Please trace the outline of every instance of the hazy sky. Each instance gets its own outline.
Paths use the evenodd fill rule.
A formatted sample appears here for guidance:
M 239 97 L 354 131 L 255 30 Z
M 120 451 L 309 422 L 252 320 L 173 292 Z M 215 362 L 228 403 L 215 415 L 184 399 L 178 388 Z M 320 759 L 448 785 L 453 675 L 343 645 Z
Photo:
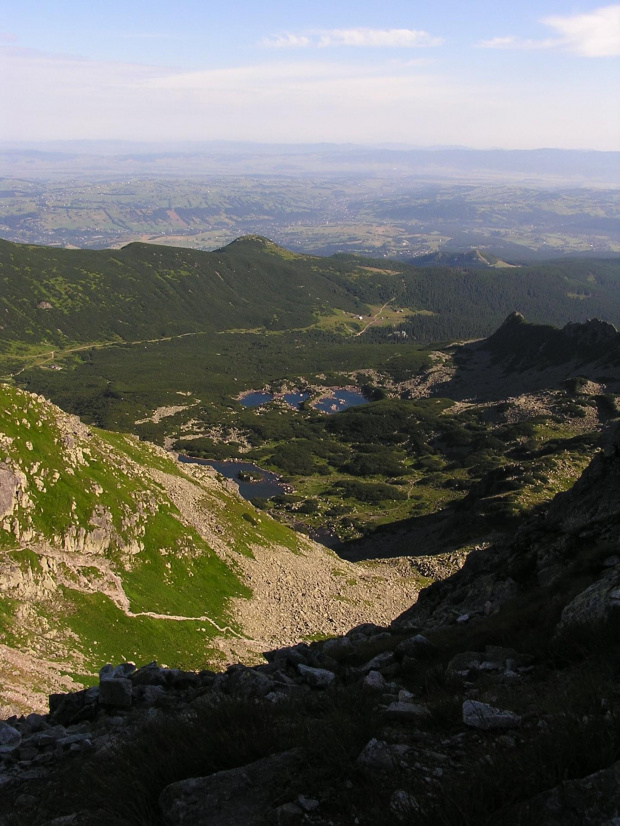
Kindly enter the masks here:
M 554 147 L 620 150 L 620 4 L 604 5 L 586 0 L 330 0 L 220 0 L 107 0 L 99 5 L 82 0 L 7 0 L 0 4 L 0 140 L 114 139 L 167 141 L 224 139 L 269 142 L 340 142 L 521 148 Z

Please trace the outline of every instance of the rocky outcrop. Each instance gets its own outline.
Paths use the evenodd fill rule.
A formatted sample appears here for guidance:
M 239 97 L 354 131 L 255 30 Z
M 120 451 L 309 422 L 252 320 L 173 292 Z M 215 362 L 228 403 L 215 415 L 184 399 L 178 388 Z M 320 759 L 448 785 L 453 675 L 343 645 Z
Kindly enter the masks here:
M 523 826 L 534 823 L 544 826 L 615 826 L 620 820 L 620 761 L 607 768 L 580 779 L 565 781 L 549 791 L 544 792 L 508 812 L 504 821 L 507 826 Z
M 26 481 L 24 474 L 9 467 L 4 463 L 0 463 L 0 519 L 13 513 L 18 500 L 18 496 L 19 492 L 25 489 Z
M 160 796 L 159 803 L 165 823 L 171 826 L 268 826 L 277 816 L 277 797 L 286 794 L 286 788 L 298 773 L 303 761 L 299 749 L 272 755 L 242 767 L 216 773 L 206 777 L 183 780 L 166 787 Z
M 462 712 L 464 724 L 470 727 L 487 731 L 497 729 L 505 729 L 516 728 L 520 726 L 522 721 L 521 717 L 513 712 L 495 708 L 488 704 L 483 702 L 472 700 L 466 700 L 463 704 Z
M 512 312 L 494 333 L 485 339 L 456 346 L 449 353 L 445 351 L 434 354 L 443 363 L 429 372 L 420 374 L 408 382 L 405 388 L 410 397 L 434 396 L 478 403 L 575 386 L 575 379 L 585 387 L 589 381 L 593 393 L 619 393 L 620 385 L 616 369 L 620 361 L 620 335 L 612 324 L 596 319 L 581 323 L 570 323 L 561 329 L 542 324 L 528 323 L 520 312 Z
M 613 324 L 594 318 L 582 323 L 570 322 L 562 328 L 563 335 L 577 346 L 587 349 L 596 348 L 609 348 L 618 343 L 619 336 L 616 328 Z
M 594 628 L 608 624 L 616 614 L 620 617 L 620 564 L 614 564 L 603 576 L 572 599 L 563 609 L 558 627 L 558 633 L 565 633 L 577 628 Z

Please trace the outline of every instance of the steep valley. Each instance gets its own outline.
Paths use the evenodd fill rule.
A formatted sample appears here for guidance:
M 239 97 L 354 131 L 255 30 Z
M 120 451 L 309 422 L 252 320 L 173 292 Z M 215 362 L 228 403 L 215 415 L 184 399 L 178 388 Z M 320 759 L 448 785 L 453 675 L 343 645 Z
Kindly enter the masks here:
M 42 708 L 50 691 L 89 681 L 103 660 L 158 660 L 186 668 L 221 665 L 238 658 L 251 661 L 268 648 L 316 636 L 341 633 L 360 621 L 386 621 L 415 598 L 418 582 L 395 565 L 353 566 L 299 534 L 256 512 L 239 498 L 235 488 L 217 480 L 215 473 L 195 465 L 181 465 L 158 447 L 139 442 L 133 437 L 91 429 L 39 397 L 3 385 L 0 430 L 4 456 L 0 466 L 1 524 L 2 683 L 0 701 L 5 714 Z
M 98 684 L 85 691 L 52 695 L 49 714 L 14 717 L 0 725 L 0 821 L 7 826 L 49 826 L 115 823 L 157 826 L 214 826 L 221 824 L 313 823 L 317 826 L 443 824 L 576 826 L 613 823 L 620 809 L 618 778 L 620 751 L 620 697 L 618 690 L 620 587 L 619 523 L 620 435 L 616 426 L 608 432 L 604 449 L 597 451 L 577 483 L 515 529 L 471 553 L 461 571 L 423 591 L 416 605 L 384 625 L 364 623 L 337 637 L 267 651 L 265 663 L 250 668 L 237 664 L 219 673 L 124 663 L 102 667 Z
M 84 826 L 108 822 L 126 826 L 339 826 L 587 824 L 607 826 L 620 817 L 619 520 L 620 271 L 617 260 L 555 263 L 512 271 L 412 267 L 342 255 L 327 259 L 290 253 L 253 235 L 210 254 L 132 244 L 121 251 L 53 250 L 0 243 L 0 362 L 5 373 L 0 395 L 0 717 L 0 826 Z M 279 475 L 282 494 L 245 501 L 235 485 L 205 465 L 177 461 L 178 452 L 204 459 L 245 459 Z M 363 393 L 367 403 L 334 413 L 317 411 L 315 403 L 338 387 Z M 245 408 L 239 399 L 248 391 L 265 391 L 265 402 Z M 302 392 L 307 397 L 296 410 L 282 397 Z M 329 536 L 330 549 L 307 536 L 323 529 Z

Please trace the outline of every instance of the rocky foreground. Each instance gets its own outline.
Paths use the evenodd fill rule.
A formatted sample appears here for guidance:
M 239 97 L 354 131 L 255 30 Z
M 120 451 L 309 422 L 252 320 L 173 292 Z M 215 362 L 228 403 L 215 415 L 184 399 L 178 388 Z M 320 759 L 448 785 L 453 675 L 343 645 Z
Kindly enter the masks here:
M 423 591 L 417 605 L 386 627 L 367 623 L 330 640 L 274 649 L 259 666 L 232 665 L 224 673 L 183 671 L 151 664 L 138 668 L 129 663 L 103 666 L 98 685 L 77 693 L 51 695 L 49 714 L 12 717 L 0 726 L 0 821 L 3 825 L 162 824 L 169 826 L 245 826 L 283 824 L 543 824 L 616 826 L 620 813 L 620 440 L 616 434 L 593 460 L 578 483 L 525 524 L 511 540 L 470 554 L 463 570 Z

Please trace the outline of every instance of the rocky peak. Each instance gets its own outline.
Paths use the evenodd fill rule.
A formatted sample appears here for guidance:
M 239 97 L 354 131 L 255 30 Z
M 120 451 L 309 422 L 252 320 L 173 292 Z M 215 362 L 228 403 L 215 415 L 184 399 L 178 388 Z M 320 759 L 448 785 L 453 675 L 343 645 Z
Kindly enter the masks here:
M 597 347 L 603 345 L 612 345 L 616 343 L 618 339 L 618 332 L 614 325 L 596 318 L 594 318 L 582 323 L 570 322 L 562 328 L 564 336 L 578 345 L 586 347 Z
M 507 330 L 515 327 L 519 325 L 527 323 L 525 318 L 523 314 L 515 310 L 510 313 L 503 322 L 498 329 L 498 332 L 502 330 Z

